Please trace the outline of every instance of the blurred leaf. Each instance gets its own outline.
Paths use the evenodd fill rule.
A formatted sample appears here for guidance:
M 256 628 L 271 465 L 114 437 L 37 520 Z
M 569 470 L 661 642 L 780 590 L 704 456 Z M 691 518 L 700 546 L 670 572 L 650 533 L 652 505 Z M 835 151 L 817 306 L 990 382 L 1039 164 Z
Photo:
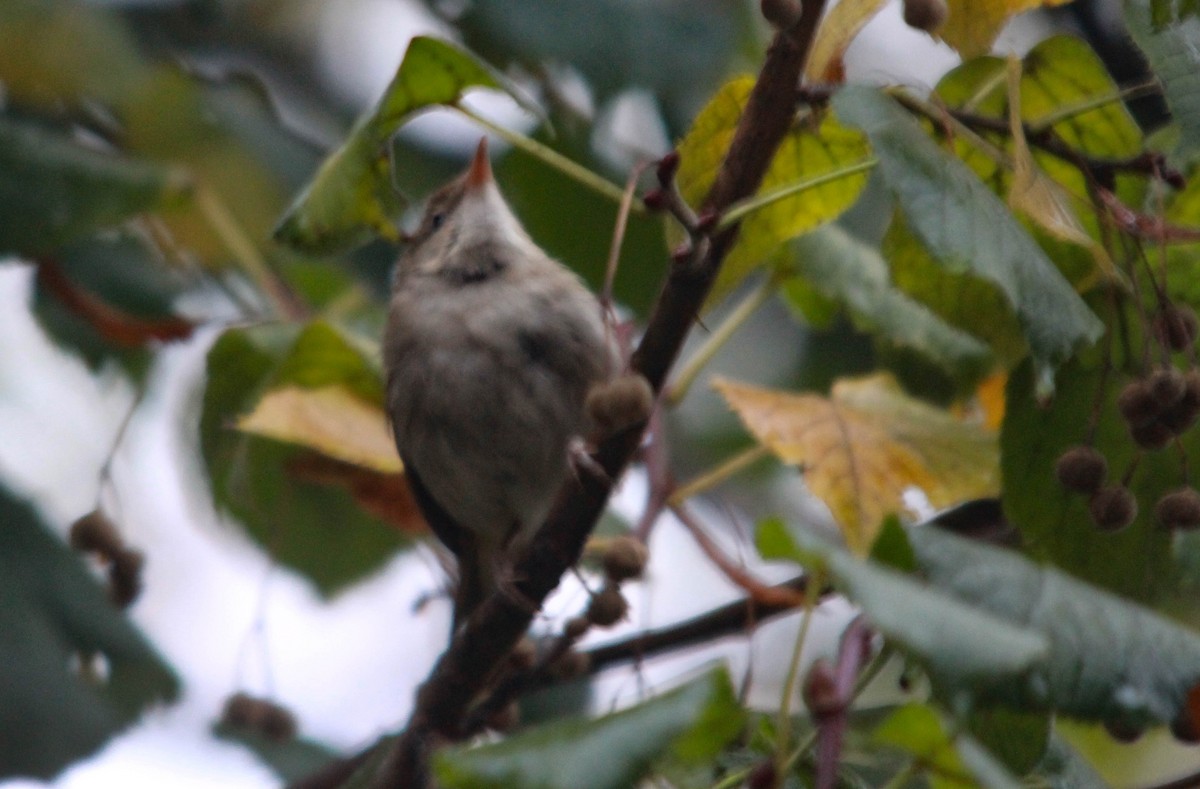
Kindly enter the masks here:
M 867 181 L 866 172 L 857 172 L 776 201 L 748 215 L 741 224 L 737 242 L 724 261 L 708 302 L 714 303 L 765 262 L 770 253 L 782 243 L 837 217 L 854 203 Z M 870 156 L 864 135 L 841 125 L 831 111 L 825 110 L 797 121 L 778 149 L 757 193 L 763 196 L 794 184 L 863 163 Z M 678 147 L 681 163 L 676 177 L 681 192 L 690 205 L 699 206 L 708 193 L 731 142 L 735 127 L 755 80 L 743 76 L 724 85 L 697 116 L 690 131 Z M 677 235 L 682 231 L 669 224 L 670 232 Z
M 1124 4 L 1125 21 L 1134 40 L 1146 56 L 1156 78 L 1162 85 L 1173 120 L 1180 127 L 1180 138 L 1173 155 L 1177 160 L 1188 161 L 1200 153 L 1200 51 L 1195 44 L 1200 38 L 1200 18 L 1194 15 L 1175 23 L 1162 26 L 1155 26 L 1151 9 L 1146 0 L 1130 0 Z
M 399 472 L 383 472 L 345 462 L 318 453 L 297 453 L 286 461 L 285 472 L 296 480 L 317 485 L 333 486 L 346 489 L 361 509 L 408 536 L 427 536 L 429 531 L 404 474 Z
M 885 519 L 881 529 L 871 547 L 869 558 L 879 564 L 906 573 L 912 573 L 916 568 L 915 555 L 909 542 L 905 530 L 898 517 L 889 514 Z
M 623 789 L 636 785 L 654 760 L 670 750 L 676 757 L 688 760 L 711 760 L 741 729 L 744 716 L 724 670 L 716 670 L 684 686 L 626 710 L 591 720 L 566 720 L 519 733 L 502 742 L 471 748 L 459 747 L 438 752 L 433 769 L 440 785 L 452 789 Z
M 910 487 L 920 488 L 935 508 L 997 492 L 998 457 L 995 437 L 976 426 L 955 419 L 945 411 L 906 396 L 890 376 L 879 374 L 867 378 L 835 382 L 829 398 L 761 389 L 719 378 L 714 385 L 757 439 L 782 460 L 801 467 L 809 490 L 829 507 L 852 552 L 866 554 L 888 514 L 904 509 L 903 496 Z
M 949 15 L 946 22 L 937 34 L 944 42 L 956 50 L 965 58 L 986 54 L 1005 24 L 1014 15 L 1040 7 L 1050 7 L 1062 4 L 1070 0 L 948 0 Z
M 54 297 L 67 309 L 86 322 L 106 341 L 120 348 L 130 348 L 142 346 L 152 341 L 166 341 L 186 339 L 191 336 L 194 327 L 191 323 L 178 317 L 144 318 L 127 313 L 107 303 L 97 296 L 79 287 L 66 276 L 62 266 L 51 260 L 44 260 L 37 265 L 38 286 Z
M 178 171 L 85 147 L 62 134 L 41 127 L 0 116 L 0 252 L 41 253 L 72 239 L 121 222 L 137 214 L 181 198 L 187 191 L 187 179 Z
M 1001 435 L 1004 513 L 1018 527 L 1034 556 L 1046 560 L 1087 581 L 1137 600 L 1153 602 L 1171 589 L 1174 580 L 1171 568 L 1171 534 L 1157 525 L 1152 505 L 1166 492 L 1179 486 L 1183 478 L 1180 455 L 1173 451 L 1144 453 L 1132 442 L 1126 424 L 1114 405 L 1121 384 L 1104 383 L 1103 362 L 1093 356 L 1065 365 L 1060 386 L 1052 402 L 1040 406 L 1034 396 L 1034 381 L 1028 364 L 1015 370 L 1007 388 L 1007 411 Z M 1087 498 L 1064 489 L 1055 476 L 1054 465 L 1064 450 L 1081 442 L 1092 429 L 1091 414 L 1097 413 L 1092 444 L 1106 456 L 1111 476 L 1118 478 L 1138 458 L 1138 469 L 1128 484 L 1141 506 L 1133 525 L 1116 533 L 1099 533 L 1089 515 Z M 1191 451 L 1200 450 L 1194 430 L 1185 441 Z
M 229 429 L 239 417 L 252 412 L 266 393 L 287 386 L 314 389 L 336 386 L 369 404 L 382 403 L 382 386 L 376 362 L 368 359 L 358 342 L 329 324 L 318 321 L 303 327 L 270 325 L 226 330 L 208 353 L 208 379 L 200 425 L 201 448 L 211 478 L 216 501 L 243 522 L 249 534 L 276 559 L 312 580 L 326 596 L 382 566 L 406 542 L 395 529 L 387 529 L 357 503 L 344 478 L 337 478 L 337 485 L 305 465 L 306 450 Z
M 395 240 L 398 236 L 394 222 L 407 203 L 396 191 L 391 174 L 392 166 L 403 167 L 402 163 L 393 163 L 389 156 L 389 141 L 399 127 L 415 113 L 429 107 L 456 104 L 468 89 L 478 87 L 505 90 L 516 96 L 501 77 L 469 53 L 444 41 L 418 36 L 411 41 L 396 74 L 373 111 L 360 119 L 343 145 L 324 161 L 308 186 L 286 212 L 275 231 L 275 238 L 296 248 L 314 253 L 329 253 L 362 243 L 376 234 Z
M 931 789 L 969 789 L 978 786 L 971 772 L 964 763 L 938 714 L 928 706 L 916 703 L 909 703 L 894 710 L 873 732 L 872 739 L 876 743 L 898 749 L 914 757 L 928 774 Z
M 456 22 L 468 45 L 489 61 L 503 66 L 516 61 L 535 75 L 562 64 L 580 72 L 601 103 L 632 87 L 646 89 L 666 104 L 669 120 L 686 120 L 727 70 L 729 58 L 733 55 L 745 12 L 736 4 L 688 0 L 659 0 L 650 4 L 636 0 L 474 0 Z
M 150 706 L 175 699 L 179 684 L 172 671 L 128 620 L 109 600 L 108 593 L 95 582 L 79 558 L 54 537 L 28 504 L 0 490 L 0 633 L 0 732 L 0 776 L 28 776 L 50 779 L 70 763 L 88 756 Z M 87 663 L 101 655 L 108 677 L 89 679 L 71 668 L 73 659 Z
M 1037 565 L 1013 552 L 957 537 L 927 526 L 909 532 L 920 565 L 934 586 L 984 614 L 998 617 L 1014 625 L 1043 634 L 1051 647 L 1034 671 L 1015 682 L 997 683 L 988 689 L 989 699 L 1015 709 L 1051 710 L 1083 719 L 1100 720 L 1137 729 L 1174 720 L 1184 707 L 1190 689 L 1200 682 L 1200 635 L 1149 610 L 1074 579 L 1057 570 Z
M 1109 787 L 1090 765 L 1058 734 L 1051 733 L 1048 749 L 1037 769 L 1038 773 L 1049 780 L 1051 789 L 1109 789 Z
M 399 473 L 402 469 L 385 413 L 379 406 L 365 402 L 340 386 L 327 386 L 311 389 L 289 385 L 267 392 L 259 401 L 252 412 L 239 418 L 236 424 L 241 431 L 311 448 L 329 457 L 379 472 Z
M 971 273 L 995 283 L 1015 310 L 1046 388 L 1051 385 L 1053 369 L 1068 359 L 1081 346 L 1094 342 L 1102 332 L 1102 324 L 1007 209 L 968 168 L 939 148 L 907 113 L 876 89 L 852 86 L 838 93 L 833 103 L 842 115 L 866 131 L 880 160 L 880 168 L 914 231 L 937 261 L 954 273 Z
M 223 723 L 213 727 L 213 732 L 218 738 L 243 745 L 252 751 L 275 772 L 278 777 L 288 783 L 307 777 L 339 756 L 337 752 L 325 746 L 306 739 L 292 738 L 282 741 L 269 738 L 260 733 Z
M 987 280 L 964 273 L 950 270 L 938 263 L 912 231 L 901 214 L 897 212 L 883 239 L 881 250 L 890 267 L 893 282 L 898 290 L 912 300 L 924 306 L 949 325 L 984 341 L 1000 364 L 1006 368 L 1015 365 L 1029 353 L 1020 323 L 1009 302 L 998 286 Z
M 1154 30 L 1159 31 L 1163 28 L 1196 16 L 1200 14 L 1200 4 L 1193 0 L 1150 0 L 1150 16 Z
M 814 571 L 828 572 L 838 588 L 859 605 L 874 628 L 921 663 L 947 694 L 981 695 L 993 686 L 1027 676 L 1028 671 L 1045 658 L 1050 643 L 1035 630 L 1007 622 L 955 599 L 945 592 L 925 586 L 912 578 L 869 561 L 863 561 L 813 535 L 771 520 L 760 525 L 756 540 L 760 551 L 766 558 L 789 558 Z
M 0 6 L 0 80 L 5 86 L 6 98 L 14 103 L 53 111 L 61 109 L 61 102 L 78 103 L 91 99 L 114 102 L 138 88 L 143 74 L 137 43 L 115 16 L 91 4 L 53 0 L 5 0 Z
M 911 348 L 924 355 L 952 376 L 969 379 L 980 374 L 991 360 L 989 349 L 966 333 L 949 326 L 923 305 L 911 299 L 891 284 L 886 263 L 875 248 L 857 240 L 835 224 L 814 230 L 791 242 L 789 249 L 797 274 L 826 296 L 846 304 L 853 311 L 857 323 L 879 334 L 884 341 Z
M 968 729 L 975 741 L 1010 772 L 1017 775 L 1025 776 L 1036 768 L 1046 754 L 1051 733 L 1051 715 L 1044 712 L 1020 712 L 1000 707 L 974 709 L 967 719 Z

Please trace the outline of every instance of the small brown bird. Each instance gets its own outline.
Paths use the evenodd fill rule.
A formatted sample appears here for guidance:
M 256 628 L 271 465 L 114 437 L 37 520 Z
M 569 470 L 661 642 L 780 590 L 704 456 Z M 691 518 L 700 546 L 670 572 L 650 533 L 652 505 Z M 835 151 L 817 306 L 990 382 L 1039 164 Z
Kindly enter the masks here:
M 590 390 L 615 372 L 615 356 L 598 301 L 575 274 L 551 258 L 532 241 L 506 203 L 493 178 L 484 137 L 466 173 L 435 192 L 395 271 L 383 350 L 387 379 L 387 404 L 398 448 L 417 502 L 435 534 L 458 559 L 459 583 L 454 603 L 454 629 L 461 625 L 483 598 L 497 587 L 515 552 L 530 539 L 547 515 L 568 472 L 569 443 L 589 430 L 584 404 Z

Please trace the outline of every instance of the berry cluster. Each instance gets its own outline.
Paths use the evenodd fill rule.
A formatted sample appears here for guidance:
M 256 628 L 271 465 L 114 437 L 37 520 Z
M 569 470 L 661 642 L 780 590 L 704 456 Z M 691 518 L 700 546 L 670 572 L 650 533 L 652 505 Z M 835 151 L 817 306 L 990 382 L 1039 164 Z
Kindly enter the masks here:
M 1127 383 L 1117 397 L 1116 406 L 1128 429 L 1131 440 L 1143 451 L 1160 451 L 1191 429 L 1200 417 L 1200 369 L 1181 371 L 1168 361 L 1143 376 Z M 1104 455 L 1090 445 L 1077 445 L 1066 450 L 1056 461 L 1055 475 L 1064 489 L 1089 496 L 1089 512 L 1096 527 L 1105 531 L 1121 530 L 1131 524 L 1138 514 L 1138 501 L 1127 485 L 1132 469 L 1117 483 L 1107 484 L 1108 462 Z M 1165 303 L 1149 322 L 1153 336 L 1166 352 L 1181 352 L 1193 349 L 1200 326 L 1195 312 L 1187 306 Z M 1160 527 L 1171 530 L 1200 529 L 1200 493 L 1190 487 L 1183 487 L 1163 495 L 1155 506 L 1155 515 Z

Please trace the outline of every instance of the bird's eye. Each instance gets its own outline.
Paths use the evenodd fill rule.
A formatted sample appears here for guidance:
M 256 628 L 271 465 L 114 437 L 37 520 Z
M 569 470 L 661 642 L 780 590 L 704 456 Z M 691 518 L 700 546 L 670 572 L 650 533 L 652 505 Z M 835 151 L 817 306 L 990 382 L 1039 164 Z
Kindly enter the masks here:
M 445 212 L 439 212 L 434 214 L 433 214 L 430 220 L 432 230 L 436 231 L 438 229 L 442 226 L 446 217 Z

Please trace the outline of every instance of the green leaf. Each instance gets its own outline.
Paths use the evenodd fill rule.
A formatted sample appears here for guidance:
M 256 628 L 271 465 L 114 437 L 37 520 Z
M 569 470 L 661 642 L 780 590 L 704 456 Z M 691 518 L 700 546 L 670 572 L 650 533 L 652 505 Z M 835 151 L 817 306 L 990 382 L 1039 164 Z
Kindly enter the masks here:
M 837 217 L 852 205 L 865 186 L 868 174 L 859 171 L 776 201 L 750 214 L 743 220 L 735 246 L 726 257 L 709 299 L 710 304 L 721 298 L 763 263 L 780 244 Z M 757 193 L 764 196 L 799 181 L 812 179 L 860 164 L 870 157 L 864 135 L 841 124 L 830 110 L 799 120 L 781 143 Z M 676 177 L 681 192 L 689 203 L 698 206 L 710 190 L 731 140 L 754 80 L 743 76 L 724 85 L 696 118 L 690 131 L 678 147 L 681 163 Z M 667 225 L 674 240 L 681 237 L 677 226 Z
M 955 378 L 970 378 L 981 373 L 991 360 L 989 349 L 970 335 L 947 324 L 927 307 L 910 298 L 891 284 L 885 261 L 873 247 L 857 240 L 835 224 L 811 231 L 790 243 L 789 253 L 797 274 L 826 296 L 846 304 L 854 314 L 858 324 L 880 335 L 884 341 L 916 350 Z
M 946 726 L 935 711 L 926 705 L 911 703 L 894 710 L 873 732 L 872 739 L 877 743 L 904 751 L 914 757 L 928 773 L 931 787 L 935 789 L 968 789 L 979 786 L 988 789 L 1015 789 L 1021 785 L 983 748 L 971 736 L 961 733 L 951 736 Z
M 898 200 L 912 228 L 936 260 L 951 271 L 970 274 L 990 281 L 999 287 L 1017 315 L 1035 362 L 1049 384 L 1052 371 L 1082 346 L 1093 342 L 1102 334 L 1102 324 L 1006 207 L 966 166 L 939 148 L 907 113 L 876 89 L 852 86 L 840 91 L 833 102 L 841 117 L 865 130 L 880 160 L 880 170 Z
M 133 216 L 180 198 L 187 191 L 187 179 L 178 171 L 86 147 L 61 134 L 36 125 L 0 116 L 0 251 L 33 254 L 46 252 L 65 242 L 103 228 L 111 227 Z
M 178 681 L 170 668 L 111 601 L 77 556 L 53 536 L 28 504 L 0 489 L 0 655 L 0 762 L 0 776 L 27 776 L 49 779 L 71 763 L 89 755 L 153 704 L 168 702 L 177 697 Z M 71 668 L 72 660 L 98 655 L 107 663 L 107 679 L 89 680 Z
M 879 564 L 909 574 L 916 569 L 915 555 L 909 542 L 904 528 L 897 516 L 889 515 L 884 521 L 883 525 L 871 548 L 869 559 Z
M 744 714 L 737 703 L 727 673 L 719 669 L 684 686 L 632 708 L 593 720 L 570 720 L 549 724 L 516 735 L 504 741 L 471 749 L 459 747 L 442 751 L 435 757 L 434 771 L 440 785 L 452 789 L 621 789 L 637 785 L 655 759 L 671 751 L 674 757 L 689 760 L 710 760 L 741 731 Z
M 382 402 L 382 385 L 375 359 L 361 347 L 362 342 L 319 320 L 306 326 L 267 326 L 226 330 L 207 354 L 208 379 L 200 425 L 201 448 L 212 483 L 215 500 L 243 523 L 250 536 L 280 562 L 308 577 L 326 596 L 378 569 L 408 541 L 401 534 L 365 512 L 347 490 L 306 478 L 299 470 L 296 462 L 304 457 L 303 449 L 232 430 L 235 419 L 252 411 L 264 393 L 279 386 L 296 385 L 310 389 L 337 384 L 369 402 Z
M 339 756 L 336 752 L 324 746 L 308 740 L 293 738 L 283 741 L 274 740 L 260 733 L 222 723 L 213 728 L 213 732 L 218 738 L 238 743 L 250 749 L 284 781 L 290 783 L 310 775 Z
M 347 140 L 323 162 L 310 183 L 289 208 L 276 228 L 275 238 L 298 249 L 324 255 L 358 245 L 378 234 L 394 239 L 398 236 L 394 224 L 407 203 L 394 187 L 392 169 L 403 165 L 391 161 L 388 144 L 398 128 L 416 113 L 432 106 L 454 106 L 471 87 L 504 90 L 518 97 L 497 74 L 471 54 L 447 42 L 423 36 L 412 39 L 399 68 L 374 110 L 359 119 Z
M 897 211 L 882 241 L 882 251 L 890 266 L 894 284 L 904 295 L 923 305 L 948 324 L 985 342 L 1002 366 L 1012 367 L 1028 354 L 1028 348 L 1021 325 L 1004 293 L 994 283 L 967 273 L 950 270 L 938 262 L 915 235 L 902 214 Z
M 1105 387 L 1103 361 L 1090 354 L 1063 367 L 1059 387 L 1051 403 L 1040 405 L 1035 401 L 1033 371 L 1025 364 L 1010 375 L 1006 396 L 1006 411 L 1001 433 L 1002 497 L 1006 515 L 1019 529 L 1034 556 L 1049 561 L 1084 580 L 1138 601 L 1155 602 L 1171 590 L 1175 578 L 1171 566 L 1171 535 L 1156 524 L 1152 504 L 1183 480 L 1179 454 L 1172 451 L 1142 453 L 1130 438 L 1127 426 L 1114 405 L 1122 385 L 1111 376 Z M 1099 533 L 1089 515 L 1087 498 L 1065 490 L 1055 476 L 1054 465 L 1064 450 L 1081 442 L 1090 429 L 1100 387 L 1104 387 L 1092 444 L 1106 456 L 1112 477 L 1118 479 L 1136 458 L 1141 458 L 1128 485 L 1141 505 L 1133 525 L 1116 533 Z M 1188 438 L 1187 446 L 1197 447 L 1196 438 Z
M 1124 4 L 1126 22 L 1133 39 L 1145 54 L 1157 78 L 1161 83 L 1175 123 L 1180 127 L 1181 135 L 1172 157 L 1181 162 L 1189 161 L 1200 152 L 1200 51 L 1195 44 L 1200 38 L 1200 18 L 1194 15 L 1175 23 L 1160 27 L 1155 26 L 1147 0 L 1130 0 Z
M 1035 711 L 1053 710 L 1072 717 L 1110 722 L 1138 729 L 1174 720 L 1184 707 L 1189 691 L 1200 682 L 1200 636 L 1149 610 L 1079 581 L 1055 569 L 1040 566 L 1015 553 L 957 537 L 933 527 L 916 528 L 910 535 L 919 563 L 933 584 L 984 616 L 993 616 L 1025 631 L 1039 633 L 1051 646 L 1028 676 L 991 685 L 984 697 L 1004 706 Z
M 474 0 L 455 22 L 471 48 L 490 61 L 502 65 L 515 61 L 531 73 L 538 73 L 549 64 L 566 64 L 583 75 L 590 89 L 596 93 L 598 105 L 634 85 L 647 91 L 664 104 L 670 120 L 686 121 L 727 71 L 728 60 L 748 30 L 743 9 L 737 5 L 670 0 L 646 3 L 635 0 L 592 0 L 580 3 L 548 3 L 543 0 Z
M 807 532 L 791 529 L 788 535 L 784 523 L 768 522 L 760 526 L 758 542 L 776 551 L 770 558 L 787 556 L 786 544 L 791 543 L 791 558 L 814 571 L 827 571 L 841 591 L 861 606 L 874 628 L 925 666 L 932 678 L 952 695 L 961 691 L 972 695 L 1004 680 L 1015 681 L 1044 659 L 1049 643 L 1043 635 L 961 603 L 945 593 L 927 587 L 909 577 L 873 562 L 861 560 Z

